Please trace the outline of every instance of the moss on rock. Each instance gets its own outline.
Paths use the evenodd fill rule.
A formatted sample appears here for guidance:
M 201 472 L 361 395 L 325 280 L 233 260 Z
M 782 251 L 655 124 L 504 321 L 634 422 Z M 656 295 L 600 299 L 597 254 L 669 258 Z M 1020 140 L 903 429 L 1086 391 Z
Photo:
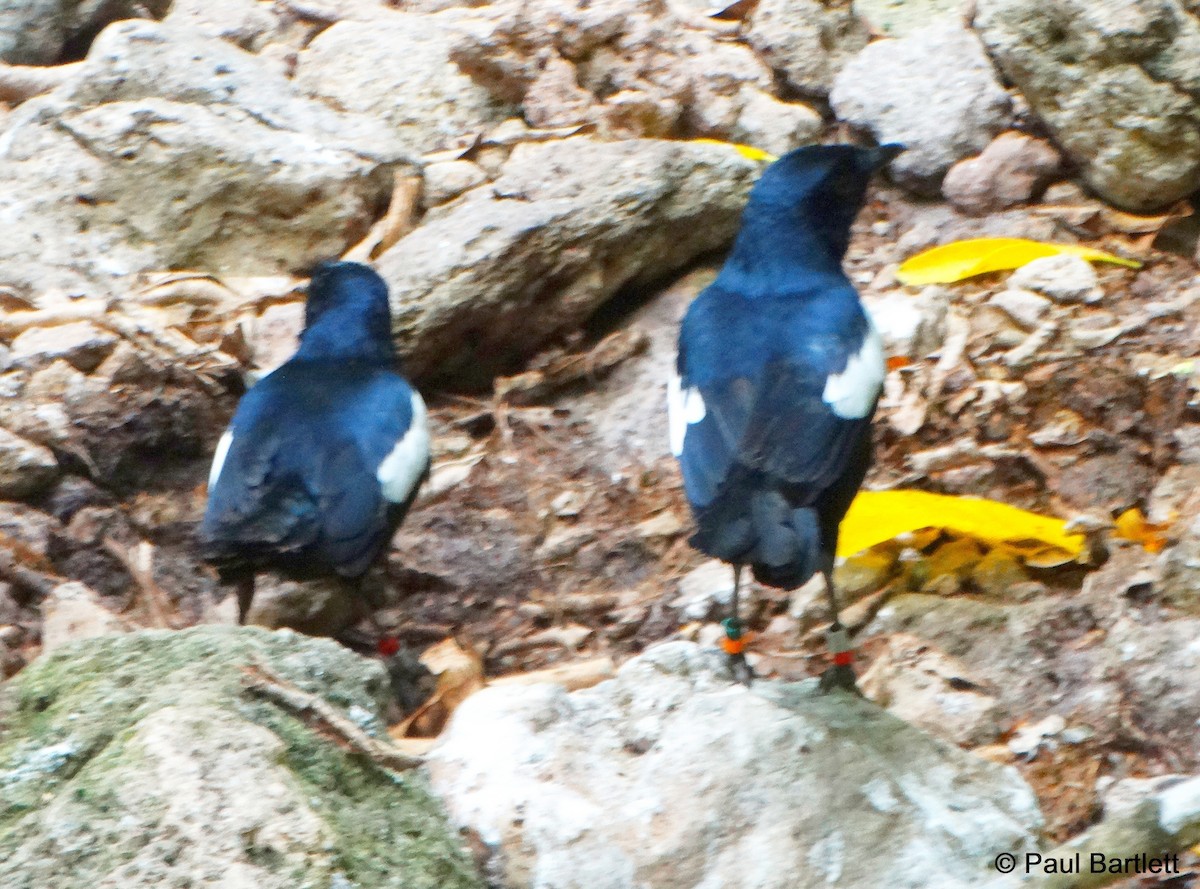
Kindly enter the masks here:
M 124 887 L 201 885 L 214 876 L 258 887 L 470 887 L 481 883 L 419 774 L 395 775 L 330 742 L 292 714 L 242 691 L 243 668 L 257 662 L 331 703 L 371 734 L 383 736 L 381 712 L 388 685 L 383 668 L 329 641 L 251 628 L 200 627 L 180 632 L 152 631 L 80 641 L 35 662 L 0 691 L 0 885 L 17 889 L 90 887 L 110 879 Z

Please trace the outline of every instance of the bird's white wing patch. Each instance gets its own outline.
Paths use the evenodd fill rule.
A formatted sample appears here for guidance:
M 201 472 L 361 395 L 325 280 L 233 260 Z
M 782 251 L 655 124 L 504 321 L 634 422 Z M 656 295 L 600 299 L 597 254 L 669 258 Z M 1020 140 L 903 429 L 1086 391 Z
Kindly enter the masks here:
M 673 374 L 668 381 L 667 395 L 670 444 L 672 454 L 677 457 L 682 455 L 687 426 L 702 421 L 706 415 L 706 407 L 698 389 L 694 387 L 682 390 L 681 379 L 677 374 Z
M 412 413 L 409 428 L 377 468 L 376 476 L 381 485 L 384 498 L 391 503 L 402 503 L 407 500 L 420 480 L 428 464 L 430 452 L 430 441 L 428 429 L 426 408 L 420 395 L 414 390 L 412 397 Z
M 211 492 L 218 480 L 233 440 L 233 433 L 231 429 L 227 429 L 218 441 L 211 466 L 208 482 L 208 488 Z
M 822 399 L 838 417 L 845 419 L 860 419 L 867 416 L 880 393 L 886 372 L 881 338 L 868 317 L 868 329 L 859 351 L 850 357 L 843 372 L 828 376 L 823 392 Z

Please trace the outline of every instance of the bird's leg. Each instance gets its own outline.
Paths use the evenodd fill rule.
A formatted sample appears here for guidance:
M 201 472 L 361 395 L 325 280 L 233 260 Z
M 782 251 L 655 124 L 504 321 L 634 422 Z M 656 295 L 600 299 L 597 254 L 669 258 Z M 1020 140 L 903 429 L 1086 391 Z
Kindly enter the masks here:
M 748 685 L 754 675 L 744 657 L 745 637 L 745 628 L 738 614 L 739 606 L 740 579 L 743 565 L 734 564 L 734 586 L 731 601 L 730 615 L 722 623 L 726 635 L 722 642 L 722 646 L 730 658 L 731 668 L 738 681 Z
M 827 635 L 827 645 L 833 658 L 833 664 L 820 677 L 820 689 L 822 693 L 838 689 L 861 695 L 856 683 L 856 679 L 853 667 L 853 646 L 849 635 L 841 623 L 836 592 L 834 588 L 831 568 L 822 571 L 831 613 L 831 623 Z
M 255 573 L 251 570 L 249 573 L 239 576 L 234 583 L 238 602 L 238 625 L 245 625 L 248 612 L 251 605 L 255 590 Z

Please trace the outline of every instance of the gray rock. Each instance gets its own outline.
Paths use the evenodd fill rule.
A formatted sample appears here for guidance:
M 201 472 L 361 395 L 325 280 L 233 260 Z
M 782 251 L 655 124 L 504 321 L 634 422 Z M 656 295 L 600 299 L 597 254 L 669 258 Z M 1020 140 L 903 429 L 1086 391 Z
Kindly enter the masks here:
M 743 103 L 736 123 L 732 129 L 731 135 L 735 141 L 751 144 L 777 156 L 784 154 L 793 149 L 816 141 L 825 127 L 821 116 L 809 106 L 799 103 L 781 101 L 756 88 L 748 88 L 743 94 Z
M 268 5 L 252 0 L 172 0 L 166 22 L 191 29 L 206 36 L 221 38 L 250 51 L 258 51 L 268 39 L 280 30 L 282 24 Z
M 1007 285 L 1015 290 L 1026 289 L 1042 293 L 1059 302 L 1075 302 L 1096 303 L 1102 298 L 1103 293 L 1099 286 L 1097 272 L 1087 260 L 1069 253 L 1035 259 L 1015 270 L 1008 279 Z
M 731 680 L 723 654 L 680 641 L 657 646 L 622 666 L 615 679 L 573 694 L 553 685 L 485 689 L 462 704 L 428 760 L 433 786 L 456 820 L 500 852 L 505 886 L 609 889 L 704 886 L 811 887 L 871 885 L 886 870 L 891 887 L 972 886 L 988 878 L 991 859 L 1000 851 L 1034 850 L 1041 819 L 1033 794 L 1013 770 L 982 761 L 934 739 L 855 697 L 817 694 L 815 683 L 739 685 Z
M 61 0 L 5 0 L 0 6 L 0 60 L 13 64 L 28 65 L 53 63 L 60 55 L 65 38 Z
M 1056 142 L 1079 167 L 1084 180 L 1106 200 L 1135 211 L 1161 207 L 1200 188 L 1200 15 L 1177 0 L 1107 0 L 1101 4 L 1084 0 L 978 0 L 974 24 L 992 56 L 1053 133 Z
M 36 290 L 63 288 L 94 291 L 112 286 L 112 277 L 147 269 L 189 268 L 260 273 L 294 268 L 339 253 L 363 236 L 376 210 L 386 203 L 401 151 L 383 125 L 359 116 L 341 114 L 297 94 L 291 83 L 272 66 L 226 42 L 160 23 L 131 21 L 112 25 L 98 37 L 79 75 L 45 96 L 25 102 L 10 117 L 0 141 L 0 220 L 20 219 L 0 249 L 0 278 Z
M 579 71 L 573 63 L 558 56 L 551 56 L 526 90 L 522 104 L 525 120 L 533 127 L 564 127 L 582 124 L 588 121 L 593 114 L 594 96 L 579 85 Z
M 869 23 L 872 28 L 890 37 L 902 37 L 920 29 L 937 20 L 955 16 L 962 20 L 967 4 L 962 0 L 853 0 L 854 13 Z
M 824 96 L 828 94 L 835 75 L 848 58 L 863 48 L 868 43 L 869 33 L 850 2 L 825 3 L 814 0 L 760 0 L 747 22 L 746 39 L 759 55 L 775 70 L 780 72 L 790 87 L 805 94 Z
M 995 305 L 1025 329 L 1032 329 L 1038 326 L 1053 304 L 1051 300 L 1046 297 L 1031 291 L 1012 286 L 993 295 L 988 301 L 990 305 Z
M 87 373 L 95 369 L 116 347 L 118 338 L 109 331 L 100 328 L 88 321 L 80 321 L 51 327 L 26 329 L 12 341 L 10 359 L 15 365 L 40 365 L 61 358 L 82 372 Z
M 246 628 L 201 627 L 180 632 L 148 631 L 76 642 L 38 659 L 0 691 L 0 718 L 7 730 L 0 744 L 0 884 L 13 889 L 80 889 L 104 885 L 177 889 L 204 881 L 269 889 L 326 889 L 331 886 L 409 887 L 414 886 L 480 887 L 462 849 L 418 779 L 395 777 L 336 745 L 303 718 L 242 689 L 246 668 L 259 663 L 327 704 L 375 738 L 386 737 L 380 717 L 387 689 L 385 670 L 331 642 Z
M 486 173 L 475 163 L 465 160 L 454 160 L 428 164 L 423 170 L 424 180 L 423 201 L 428 208 L 446 203 L 487 180 Z
M 930 595 L 901 595 L 890 600 L 863 633 L 864 638 L 903 632 L 919 638 L 960 661 L 975 676 L 986 677 L 990 690 L 1005 711 L 1035 723 L 1055 713 L 1068 717 L 1071 726 L 1092 728 L 1101 746 L 1126 738 L 1130 719 L 1186 762 L 1196 761 L 1200 748 L 1196 727 L 1200 714 L 1200 647 L 1193 644 L 1200 632 L 1200 546 L 1192 548 L 1190 557 L 1194 562 L 1190 575 L 1168 573 L 1148 591 L 1146 578 L 1171 551 L 1157 557 L 1132 544 L 1117 544 L 1103 567 L 1091 573 L 1083 589 L 1067 597 L 1029 588 L 1019 602 L 1014 590 L 1002 601 L 963 597 L 951 599 Z M 1154 599 L 1147 607 L 1143 598 L 1149 593 Z
M 0 502 L 0 536 L 19 543 L 29 551 L 42 558 L 48 558 L 49 547 L 54 534 L 62 532 L 62 525 L 52 516 L 21 503 L 7 502 Z
M 1160 596 L 1165 603 L 1175 608 L 1200 617 L 1200 515 L 1192 517 L 1187 523 L 1179 526 L 1181 532 L 1179 540 L 1164 553 L 1162 560 L 1162 575 L 1160 587 Z
M 299 336 L 304 326 L 304 305 L 300 302 L 270 304 L 253 322 L 249 345 L 253 364 L 259 379 L 275 369 L 291 357 L 297 348 Z
M 956 23 L 941 23 L 920 29 L 903 38 L 875 41 L 846 64 L 835 80 L 829 99 L 838 118 L 870 131 L 879 142 L 899 142 L 908 148 L 889 166 L 894 178 L 904 186 L 925 194 L 936 194 L 946 170 L 963 157 L 980 152 L 1011 121 L 1011 103 L 977 37 Z
M 3 0 L 0 4 L 0 61 L 24 65 L 48 65 L 58 62 L 69 42 L 84 39 L 97 32 L 108 23 L 123 19 L 148 16 L 162 16 L 171 4 L 169 0 Z
M 563 331 L 573 329 L 619 289 L 659 279 L 729 240 L 735 231 L 746 194 L 759 166 L 724 146 L 645 140 L 610 143 L 579 137 L 554 142 L 517 145 L 499 177 L 489 187 L 470 190 L 457 201 L 428 213 L 423 224 L 379 257 L 377 265 L 391 287 L 398 342 L 414 375 L 454 375 L 479 381 Z
M 60 471 L 55 455 L 47 448 L 24 439 L 0 427 L 0 498 L 24 498 L 45 489 L 58 478 Z
M 460 144 L 511 115 L 513 111 L 461 72 L 448 56 L 455 37 L 448 15 L 424 15 L 413 13 L 383 12 L 368 22 L 341 21 L 320 34 L 297 58 L 295 83 L 304 94 L 328 102 L 343 110 L 361 113 L 388 123 L 405 149 L 419 154 Z
M 334 636 L 366 615 L 365 603 L 345 583 L 333 578 L 325 578 L 308 581 L 296 581 L 263 574 L 257 579 L 253 604 L 246 616 L 246 623 L 273 629 L 285 627 L 311 635 Z
M 681 616 L 686 620 L 702 620 L 708 618 L 719 607 L 727 608 L 732 598 L 734 580 L 732 571 L 729 565 L 716 559 L 710 559 L 684 575 L 679 582 L 679 596 L 672 602 L 673 606 L 681 609 Z M 747 592 L 743 586 L 741 593 Z
M 958 661 L 920 640 L 899 632 L 889 637 L 884 648 L 860 679 L 860 688 L 868 698 L 894 715 L 934 735 L 963 746 L 975 746 L 995 741 L 1001 735 L 1001 721 L 1006 715 L 984 680 Z
M 863 294 L 863 301 L 884 343 L 886 354 L 893 355 L 922 357 L 939 349 L 945 338 L 947 314 L 950 302 L 950 292 L 943 287 L 931 286 L 923 288 L 917 295 L 898 290 L 877 294 L 868 292 Z
M 48 654 L 73 641 L 124 632 L 128 629 L 127 624 L 116 614 L 103 606 L 97 593 L 82 582 L 70 581 L 55 586 L 40 604 L 43 617 L 41 632 L 43 653 Z
M 1036 196 L 1061 170 L 1061 156 L 1049 143 L 1018 132 L 1005 132 L 999 136 L 977 157 L 961 161 L 949 170 L 942 184 L 943 196 L 961 210 L 978 215 L 1005 209 L 1027 201 Z

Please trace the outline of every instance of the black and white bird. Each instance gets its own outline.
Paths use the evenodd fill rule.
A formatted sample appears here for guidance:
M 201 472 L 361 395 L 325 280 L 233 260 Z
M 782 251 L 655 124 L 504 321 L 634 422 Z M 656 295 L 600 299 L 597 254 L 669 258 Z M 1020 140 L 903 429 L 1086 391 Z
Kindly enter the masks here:
M 692 302 L 681 325 L 676 376 L 668 386 L 671 449 L 680 462 L 685 490 L 697 524 L 691 545 L 734 566 L 735 580 L 731 617 L 726 621 L 726 649 L 740 661 L 742 626 L 737 614 L 741 569 L 748 564 L 758 582 L 787 589 L 797 588 L 819 572 L 824 575 L 832 616 L 830 639 L 835 664 L 822 678 L 822 687 L 855 688 L 849 641 L 839 622 L 832 572 L 840 524 L 871 462 L 871 421 L 886 373 L 882 343 L 842 266 L 853 222 L 864 203 L 869 177 L 903 149 L 892 144 L 869 150 L 844 144 L 798 148 L 770 165 L 752 189 L 733 248 L 716 280 Z
M 304 327 L 296 353 L 247 392 L 216 448 L 209 479 L 207 507 L 200 530 L 201 555 L 218 567 L 224 580 L 237 584 L 240 623 L 244 621 L 253 597 L 255 572 L 269 567 L 298 580 L 333 575 L 357 584 L 380 556 L 409 509 L 431 462 L 425 406 L 420 396 L 396 370 L 387 287 L 378 274 L 364 264 L 328 261 L 317 267 L 309 284 Z

